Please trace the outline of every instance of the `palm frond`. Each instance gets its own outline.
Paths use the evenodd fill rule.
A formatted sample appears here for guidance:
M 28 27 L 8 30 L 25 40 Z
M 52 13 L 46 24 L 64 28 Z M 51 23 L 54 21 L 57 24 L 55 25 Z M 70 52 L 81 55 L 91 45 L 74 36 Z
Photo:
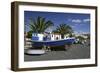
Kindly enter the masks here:
M 30 20 L 29 26 L 32 31 L 33 29 L 33 32 L 41 33 L 45 31 L 45 30 L 51 26 L 53 26 L 53 21 L 52 23 L 49 19 L 48 22 L 45 18 L 38 16 L 35 20 L 31 19 Z

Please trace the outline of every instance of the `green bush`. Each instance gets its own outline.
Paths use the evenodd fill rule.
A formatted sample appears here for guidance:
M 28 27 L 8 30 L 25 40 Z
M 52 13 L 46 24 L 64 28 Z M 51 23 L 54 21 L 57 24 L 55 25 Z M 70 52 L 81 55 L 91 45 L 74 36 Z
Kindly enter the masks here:
M 27 31 L 27 36 L 25 37 L 29 38 L 32 38 L 32 33 L 34 32 L 30 31 L 28 33 Z

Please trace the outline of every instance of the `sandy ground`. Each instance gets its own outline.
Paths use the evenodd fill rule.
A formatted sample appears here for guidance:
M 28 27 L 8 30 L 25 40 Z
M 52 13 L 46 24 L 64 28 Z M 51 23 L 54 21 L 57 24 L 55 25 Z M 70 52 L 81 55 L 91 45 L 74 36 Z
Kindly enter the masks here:
M 78 44 L 77 45 L 75 44 L 73 45 L 65 51 L 54 51 L 48 52 L 42 55 L 26 55 L 25 53 L 24 57 L 24 61 L 38 61 L 51 60 L 63 60 L 76 59 L 85 59 L 90 58 L 90 46 L 86 45 L 82 45 Z M 25 49 L 25 51 L 26 51 L 26 50 Z

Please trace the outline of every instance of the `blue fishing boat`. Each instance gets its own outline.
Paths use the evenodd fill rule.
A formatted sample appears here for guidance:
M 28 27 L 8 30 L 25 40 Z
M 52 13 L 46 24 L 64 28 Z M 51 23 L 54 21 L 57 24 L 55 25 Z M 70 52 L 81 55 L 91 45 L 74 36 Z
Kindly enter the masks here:
M 61 39 L 53 40 L 47 37 L 43 37 L 43 34 L 39 34 L 35 33 L 32 35 L 32 40 L 31 40 L 33 48 L 34 47 L 42 47 L 42 49 L 34 49 L 36 50 L 32 49 L 30 49 L 26 52 L 29 54 L 40 54 L 38 55 L 43 54 L 48 50 L 48 45 L 50 50 L 50 47 L 59 46 L 70 44 L 73 44 L 75 42 L 75 38 L 69 38 Z
M 46 37 L 42 37 L 42 40 L 39 40 L 39 36 L 37 35 L 33 36 L 35 35 L 32 35 L 32 45 L 35 46 L 39 46 L 37 47 L 41 46 L 45 46 L 43 45 L 48 46 L 59 46 L 63 45 L 70 44 L 74 43 L 75 39 L 76 38 L 68 38 L 55 40 L 51 40 L 50 38 Z

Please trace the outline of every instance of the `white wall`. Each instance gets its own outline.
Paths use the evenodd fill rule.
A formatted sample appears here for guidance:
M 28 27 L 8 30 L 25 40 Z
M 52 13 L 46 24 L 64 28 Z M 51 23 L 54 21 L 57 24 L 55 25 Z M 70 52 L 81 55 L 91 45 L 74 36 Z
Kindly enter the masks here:
M 10 7 L 11 9 L 10 5 L 11 1 L 15 1 L 13 0 L 0 0 L 0 73 L 14 73 L 14 72 L 10 70 L 10 62 L 11 56 L 10 58 L 11 50 L 11 45 L 10 47 L 11 43 L 10 39 L 11 35 L 10 37 L 11 31 L 10 33 L 11 29 L 11 25 L 9 24 L 11 24 L 10 20 L 11 22 Z M 35 71 L 33 72 L 36 73 L 43 73 L 41 72 L 46 73 L 56 73 L 54 72 L 61 73 L 99 73 L 100 71 L 100 56 L 99 58 L 99 66 L 97 67 L 90 67 L 82 68 L 64 69 L 49 70 L 45 70 Z M 54 3 L 70 4 L 89 5 L 97 6 L 98 4 L 99 8 L 99 12 L 97 13 L 100 13 L 100 4 L 99 6 L 100 0 L 20 0 L 23 1 L 32 1 L 37 2 L 35 1 L 39 2 Z M 34 71 L 28 71 L 24 72 L 21 73 L 34 73 L 32 72 Z M 98 38 L 99 37 L 98 41 L 99 40 L 100 40 L 100 34 L 99 32 Z M 100 52 L 100 47 L 99 45 L 98 52 Z M 100 26 L 100 25 L 98 25 L 98 29 Z M 100 55 L 100 53 L 98 53 L 99 57 Z M 98 15 L 99 17 L 100 15 L 100 14 Z M 100 17 L 97 18 L 100 19 Z M 98 30 L 100 31 L 100 29 Z M 100 43 L 100 41 L 98 42 Z

